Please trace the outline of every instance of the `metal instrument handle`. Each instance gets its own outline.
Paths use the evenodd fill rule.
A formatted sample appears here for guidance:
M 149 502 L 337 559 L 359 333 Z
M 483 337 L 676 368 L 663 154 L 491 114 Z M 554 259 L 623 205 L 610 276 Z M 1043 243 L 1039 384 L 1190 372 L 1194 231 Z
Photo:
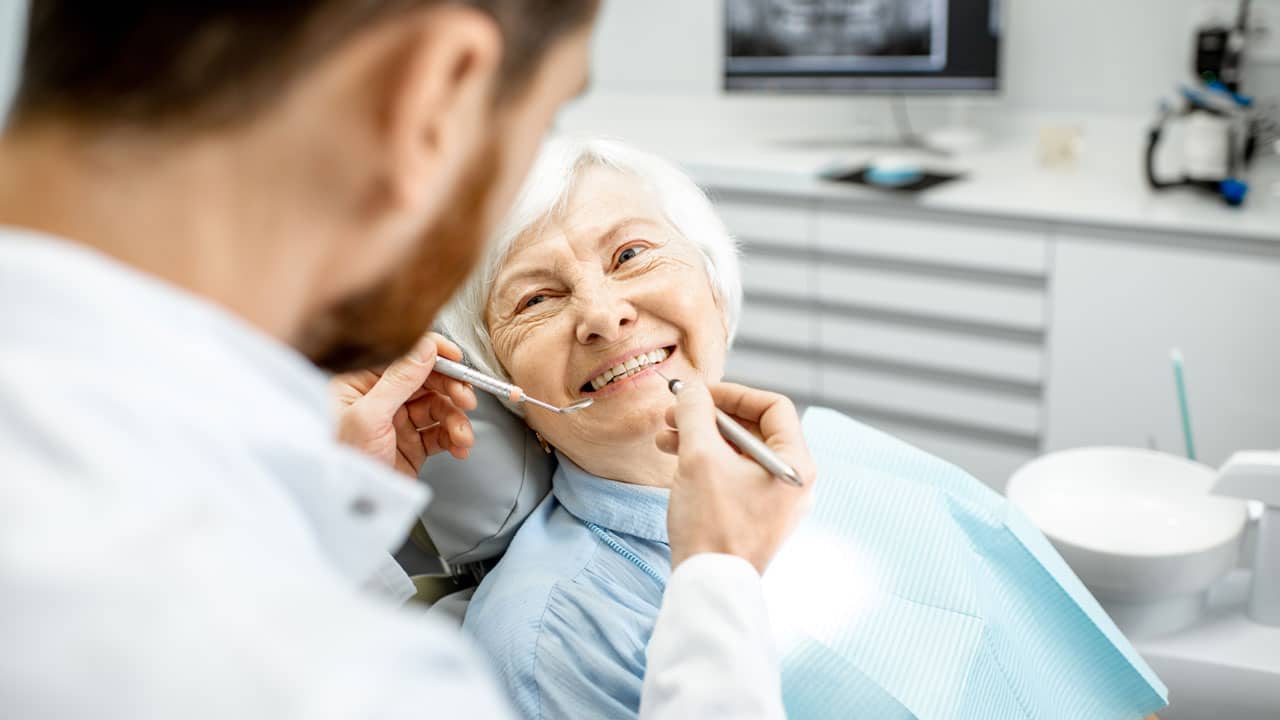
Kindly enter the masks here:
M 520 402 L 523 398 L 523 391 L 518 386 L 501 381 L 460 363 L 441 357 L 437 357 L 435 362 L 434 371 L 456 380 L 469 383 L 476 387 L 501 397 L 507 398 L 513 402 Z

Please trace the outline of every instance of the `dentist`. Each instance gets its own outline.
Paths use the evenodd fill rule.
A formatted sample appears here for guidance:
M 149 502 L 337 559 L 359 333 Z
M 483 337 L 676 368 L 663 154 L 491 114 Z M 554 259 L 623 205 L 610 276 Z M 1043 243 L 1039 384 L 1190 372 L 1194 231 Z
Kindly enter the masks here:
M 386 554 L 400 543 L 430 492 L 409 478 L 434 451 L 466 456 L 473 435 L 462 413 L 476 402 L 469 388 L 429 373 L 437 353 L 458 357 L 456 347 L 422 332 L 474 264 L 484 239 L 509 205 L 557 108 L 584 87 L 595 0 L 327 0 L 109 3 L 31 0 L 23 76 L 0 148 L 0 717 L 119 718 L 510 717 L 510 709 L 476 653 L 456 630 L 398 608 L 381 595 L 396 595 L 405 579 Z M 766 394 L 690 385 L 674 408 L 680 458 L 668 517 L 674 570 L 649 650 L 641 714 L 653 718 L 779 718 L 783 710 L 758 578 L 810 498 L 738 456 L 714 430 L 713 402 L 755 423 L 773 447 L 814 480 L 793 407 Z M 338 373 L 339 407 L 335 418 L 322 369 Z

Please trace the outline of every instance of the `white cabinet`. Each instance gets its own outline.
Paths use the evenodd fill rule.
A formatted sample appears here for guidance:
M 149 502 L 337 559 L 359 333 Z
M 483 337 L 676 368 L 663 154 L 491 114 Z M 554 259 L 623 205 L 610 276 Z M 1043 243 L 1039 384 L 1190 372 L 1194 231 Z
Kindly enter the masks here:
M 1043 377 L 1044 364 L 1043 350 L 1039 342 L 1014 338 L 978 336 L 957 332 L 952 329 L 869 320 L 840 313 L 827 313 L 818 318 L 818 332 L 825 348 L 833 352 L 866 359 L 868 363 L 886 363 L 901 366 L 917 366 L 926 364 L 939 372 L 972 377 L 987 376 L 1001 378 L 1029 389 L 1038 387 Z
M 728 362 L 728 378 L 787 393 L 800 404 L 824 404 L 890 432 L 964 468 L 999 490 L 1019 465 L 1045 451 L 1093 444 L 1148 446 L 1181 453 L 1182 439 L 1169 354 L 1175 346 L 1183 351 L 1197 449 L 1202 460 L 1218 465 L 1236 448 L 1280 448 L 1280 244 L 1238 243 L 1081 229 L 1074 234 L 1043 222 L 934 213 L 902 205 L 845 204 L 822 200 L 739 194 L 723 191 L 716 204 L 731 231 L 742 241 L 746 300 L 738 340 Z
M 1047 242 L 1044 230 L 856 211 L 844 207 L 729 194 L 716 204 L 724 221 L 742 244 L 743 281 L 746 298 L 739 334 L 726 369 L 729 379 L 786 393 L 799 403 L 830 406 L 895 434 L 963 467 L 998 489 L 1014 469 L 1040 449 Z
M 1043 276 L 1047 268 L 1046 238 L 1042 232 L 1028 232 L 1027 227 L 990 221 L 977 223 L 949 218 L 932 219 L 901 214 L 890 215 L 839 209 L 818 214 L 816 244 L 819 249 L 869 258 L 892 259 L 932 266 L 966 268 L 985 272 L 998 271 L 1034 276 Z
M 717 199 L 716 211 L 742 247 L 741 264 L 745 301 L 735 344 L 728 357 L 726 373 L 729 380 L 784 393 L 801 403 L 812 402 L 819 390 L 817 351 L 817 320 L 812 310 L 816 272 L 810 253 L 811 240 L 812 204 L 773 198 L 763 202 L 753 198 L 730 198 Z
M 1187 249 L 1062 234 L 1054 244 L 1048 371 L 1046 451 L 1086 445 L 1152 446 L 1180 454 L 1184 449 L 1169 351 L 1176 347 L 1182 351 L 1196 448 L 1200 459 L 1217 466 L 1238 448 L 1280 448 L 1280 257 L 1216 252 L 1212 240 L 1204 240 L 1205 249 Z

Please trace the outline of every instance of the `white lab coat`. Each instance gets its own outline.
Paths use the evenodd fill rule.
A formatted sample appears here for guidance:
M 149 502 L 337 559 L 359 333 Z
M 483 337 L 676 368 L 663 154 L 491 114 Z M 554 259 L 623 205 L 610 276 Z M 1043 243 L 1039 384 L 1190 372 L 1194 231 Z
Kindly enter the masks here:
M 428 498 L 427 490 L 334 443 L 323 377 L 295 353 L 212 305 L 78 246 L 32 233 L 0 228 L 0 638 L 0 718 L 197 718 L 510 717 L 510 709 L 479 656 L 454 627 L 396 606 L 408 591 L 407 579 L 388 558 Z M 673 574 L 651 643 L 641 713 L 645 718 L 782 718 L 778 674 L 757 574 L 742 559 L 708 555 L 691 558 Z

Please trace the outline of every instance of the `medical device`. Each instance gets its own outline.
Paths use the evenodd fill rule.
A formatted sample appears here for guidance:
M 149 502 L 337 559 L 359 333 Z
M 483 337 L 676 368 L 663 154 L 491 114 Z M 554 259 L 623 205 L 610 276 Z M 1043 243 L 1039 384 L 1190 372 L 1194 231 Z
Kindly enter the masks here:
M 998 89 L 1002 2 L 998 0 L 828 0 L 819 3 L 806 0 L 729 0 L 725 5 L 724 86 L 731 91 L 851 93 L 990 92 Z
M 1158 119 L 1148 133 L 1145 170 L 1149 186 L 1156 191 L 1174 187 L 1197 187 L 1219 195 L 1230 206 L 1242 205 L 1249 188 L 1244 176 L 1254 156 L 1261 125 L 1252 97 L 1242 94 L 1241 73 L 1250 32 L 1250 0 L 1241 0 L 1233 24 L 1219 23 L 1197 29 L 1192 68 L 1200 83 L 1193 87 L 1184 87 L 1174 102 L 1162 101 Z M 1162 141 L 1175 148 L 1176 172 L 1164 177 L 1156 171 L 1156 156 Z
M 747 454 L 765 469 L 776 477 L 795 486 L 800 487 L 804 484 L 797 472 L 792 468 L 765 444 L 726 413 L 717 409 L 716 414 L 717 427 L 726 440 Z M 668 387 L 672 394 L 677 394 L 684 385 L 679 379 L 672 379 L 655 370 L 662 379 L 668 383 Z
M 471 384 L 475 387 L 516 404 L 530 404 L 560 414 L 568 414 L 585 408 L 593 404 L 594 400 L 589 398 L 563 407 L 558 407 L 531 397 L 519 386 L 499 380 L 460 363 L 441 357 L 437 357 L 433 371 L 454 379 Z
M 1244 51 L 1249 33 L 1250 0 L 1241 0 L 1233 23 L 1227 22 L 1211 23 L 1196 30 L 1195 40 L 1194 67 L 1196 76 L 1207 81 L 1218 80 L 1231 92 L 1239 92 Z
M 1145 173 L 1149 186 L 1156 191 L 1176 187 L 1197 187 L 1220 196 L 1228 205 L 1237 206 L 1243 203 L 1249 187 L 1244 177 L 1252 158 L 1254 144 L 1251 140 L 1254 123 L 1251 98 L 1231 92 L 1221 83 L 1215 80 L 1201 87 L 1184 87 L 1177 101 L 1162 103 L 1159 117 L 1149 132 L 1145 155 Z M 1177 146 L 1174 155 L 1177 167 L 1176 173 L 1162 175 L 1156 168 L 1161 146 L 1165 141 Z
M 794 138 L 800 144 L 902 148 L 943 156 L 979 141 L 981 134 L 967 123 L 959 96 L 997 92 L 1000 84 L 1001 0 L 726 0 L 723 75 L 724 89 L 735 92 L 883 95 L 891 99 L 893 125 L 877 122 L 850 129 L 850 135 L 830 141 L 809 137 Z M 903 94 L 957 95 L 947 127 L 931 131 L 927 136 L 912 128 Z

